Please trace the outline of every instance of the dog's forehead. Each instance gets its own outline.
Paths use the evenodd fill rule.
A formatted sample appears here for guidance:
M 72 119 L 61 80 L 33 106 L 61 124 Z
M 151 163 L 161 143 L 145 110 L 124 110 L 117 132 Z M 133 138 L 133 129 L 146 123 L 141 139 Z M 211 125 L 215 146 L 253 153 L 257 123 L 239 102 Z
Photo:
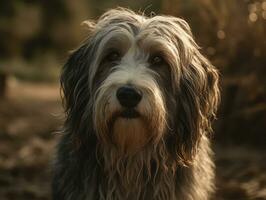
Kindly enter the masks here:
M 99 44 L 101 51 L 107 51 L 110 49 L 114 49 L 118 50 L 121 54 L 125 55 L 126 53 L 131 55 L 134 54 L 138 56 L 141 54 L 151 54 L 157 51 L 165 51 L 170 48 L 174 48 L 173 42 L 170 37 L 163 33 L 157 30 L 155 26 L 147 26 L 143 27 L 139 26 L 129 26 L 127 22 L 122 24 L 118 24 L 115 26 L 106 27 L 99 31 L 99 37 L 101 37 Z
M 156 16 L 150 18 L 132 13 L 116 13 L 114 12 L 103 15 L 98 21 L 95 28 L 94 33 L 91 39 L 94 48 L 93 51 L 95 56 L 90 67 L 90 79 L 92 81 L 101 62 L 110 52 L 115 51 L 121 55 L 127 63 L 142 63 L 149 60 L 146 59 L 159 55 L 166 61 L 175 74 L 178 73 L 180 63 L 186 63 L 190 56 L 197 47 L 197 46 L 192 37 L 189 27 L 185 21 L 179 18 L 166 16 Z
M 111 13 L 100 18 L 96 26 L 96 38 L 97 36 L 101 37 L 100 41 L 105 47 L 109 46 L 113 47 L 117 49 L 127 50 L 134 45 L 138 47 L 145 53 L 151 53 L 158 51 L 165 52 L 170 51 L 176 51 L 171 53 L 176 55 L 178 54 L 177 50 L 178 46 L 184 46 L 177 43 L 181 42 L 184 44 L 190 44 L 192 40 L 189 32 L 189 28 L 184 20 L 178 18 L 165 16 L 157 16 L 150 18 L 143 16 L 135 14 L 117 14 Z

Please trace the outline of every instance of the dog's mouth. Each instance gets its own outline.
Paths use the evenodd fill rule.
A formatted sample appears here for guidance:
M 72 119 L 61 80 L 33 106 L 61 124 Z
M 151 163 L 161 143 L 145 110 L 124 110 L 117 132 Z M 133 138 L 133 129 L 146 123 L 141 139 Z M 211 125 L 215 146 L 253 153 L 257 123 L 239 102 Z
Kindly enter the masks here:
M 134 109 L 127 109 L 123 110 L 120 114 L 120 117 L 125 118 L 131 119 L 140 117 L 140 113 L 138 112 Z

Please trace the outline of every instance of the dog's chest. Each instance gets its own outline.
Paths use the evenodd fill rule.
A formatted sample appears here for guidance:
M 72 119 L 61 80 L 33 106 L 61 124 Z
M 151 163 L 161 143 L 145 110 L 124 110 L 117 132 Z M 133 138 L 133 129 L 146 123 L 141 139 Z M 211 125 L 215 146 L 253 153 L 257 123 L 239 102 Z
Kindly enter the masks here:
M 145 200 L 149 199 L 154 200 L 172 200 L 176 199 L 176 185 L 174 176 L 168 175 L 164 177 L 160 177 L 160 180 L 156 180 L 156 177 L 153 177 L 153 179 L 147 181 L 144 178 L 140 180 L 135 180 L 135 182 L 125 183 L 125 180 L 117 179 L 111 179 L 107 175 L 104 179 L 102 176 L 100 183 L 99 180 L 92 181 L 90 185 L 88 185 L 87 191 L 86 200 L 127 200 Z M 94 185 L 93 186 L 93 182 L 98 182 L 98 186 Z M 95 176 L 93 177 L 97 179 L 100 177 Z

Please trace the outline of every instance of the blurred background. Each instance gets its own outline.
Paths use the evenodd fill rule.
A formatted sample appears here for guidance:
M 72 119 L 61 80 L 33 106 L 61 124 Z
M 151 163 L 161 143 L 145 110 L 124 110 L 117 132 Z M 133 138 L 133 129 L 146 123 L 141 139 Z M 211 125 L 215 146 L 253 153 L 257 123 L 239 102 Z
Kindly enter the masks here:
M 72 0 L 0 0 L 0 200 L 50 200 L 50 166 L 57 137 L 54 132 L 60 129 L 64 117 L 60 99 L 58 80 L 60 70 L 68 55 L 69 50 L 74 49 L 86 35 L 80 24 L 84 19 L 95 19 L 107 9 L 119 6 L 123 6 L 137 11 L 144 12 L 148 15 L 153 11 L 158 14 L 168 14 L 184 18 L 190 25 L 198 44 L 202 47 L 202 51 L 220 71 L 221 77 L 222 102 L 219 110 L 218 119 L 215 124 L 215 133 L 213 139 L 217 169 L 217 193 L 214 199 L 225 200 L 266 199 L 266 29 L 266 0 L 136 0 L 127 2 L 120 0 L 80 0 L 76 1 Z

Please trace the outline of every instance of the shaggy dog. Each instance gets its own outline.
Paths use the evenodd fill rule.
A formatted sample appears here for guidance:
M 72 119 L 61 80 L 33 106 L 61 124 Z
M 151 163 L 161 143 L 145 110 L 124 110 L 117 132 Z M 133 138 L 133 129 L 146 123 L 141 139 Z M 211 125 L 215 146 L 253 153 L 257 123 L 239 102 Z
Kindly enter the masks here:
M 214 189 L 214 166 L 208 136 L 211 131 L 211 122 L 214 117 L 219 99 L 218 74 L 216 70 L 200 52 L 187 23 L 182 19 L 169 16 L 160 16 L 146 17 L 123 8 L 117 8 L 104 13 L 96 23 L 88 21 L 84 22 L 89 30 L 89 36 L 79 48 L 73 52 L 63 69 L 61 80 L 66 116 L 62 137 L 59 143 L 54 167 L 53 190 L 53 200 L 60 200 L 197 200 L 209 199 Z

